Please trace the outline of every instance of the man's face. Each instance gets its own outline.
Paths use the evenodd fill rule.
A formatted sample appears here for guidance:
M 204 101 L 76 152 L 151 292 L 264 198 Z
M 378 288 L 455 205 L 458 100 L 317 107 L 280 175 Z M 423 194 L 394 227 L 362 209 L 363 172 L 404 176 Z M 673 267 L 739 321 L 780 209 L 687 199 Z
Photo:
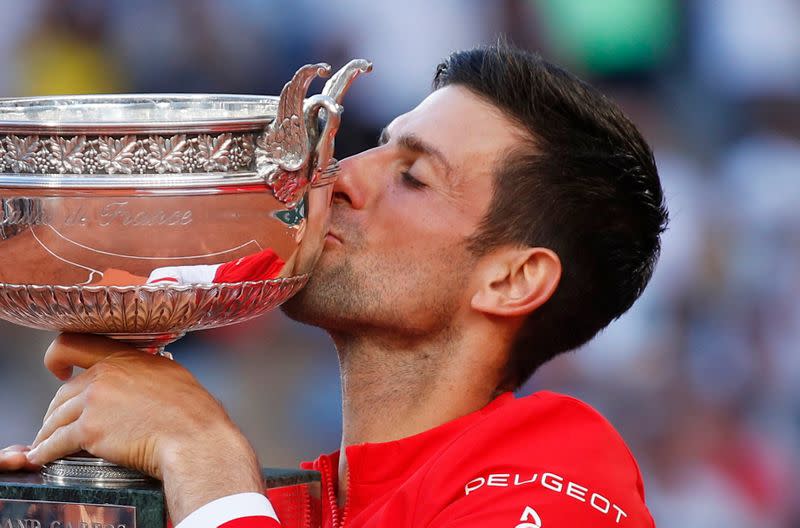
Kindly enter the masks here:
M 331 226 L 322 255 L 306 287 L 283 307 L 292 318 L 336 332 L 380 332 L 408 338 L 424 337 L 451 328 L 455 316 L 468 309 L 474 285 L 472 275 L 476 259 L 467 248 L 467 238 L 474 233 L 487 210 L 492 194 L 492 175 L 497 163 L 502 163 L 503 155 L 519 141 L 516 130 L 500 111 L 462 87 L 448 86 L 433 93 L 414 109 L 392 121 L 384 131 L 379 146 L 342 161 L 342 171 L 334 187 Z

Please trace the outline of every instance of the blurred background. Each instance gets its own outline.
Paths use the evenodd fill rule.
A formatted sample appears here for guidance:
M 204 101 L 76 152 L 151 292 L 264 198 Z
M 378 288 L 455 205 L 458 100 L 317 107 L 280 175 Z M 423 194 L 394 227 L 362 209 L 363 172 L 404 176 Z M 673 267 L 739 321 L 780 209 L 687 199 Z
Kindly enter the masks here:
M 800 106 L 800 3 L 796 0 L 513 0 L 295 1 L 259 0 L 76 0 L 3 0 L 0 22 L 0 96 L 108 92 L 214 92 L 275 94 L 302 63 L 325 61 L 337 67 L 353 56 L 374 60 L 374 73 L 358 81 L 346 98 L 344 123 L 336 142 L 339 158 L 374 145 L 379 129 L 398 114 L 410 109 L 428 93 L 435 66 L 450 51 L 494 41 L 499 33 L 592 81 L 622 105 L 654 147 L 672 217 L 661 260 L 650 286 L 636 306 L 589 345 L 547 364 L 521 392 L 552 389 L 581 397 L 603 412 L 628 441 L 643 470 L 649 505 L 660 527 L 800 527 L 800 495 L 794 486 L 800 475 Z M 225 405 L 253 442 L 266 465 L 292 467 L 299 461 L 338 448 L 340 426 L 339 389 L 335 352 L 324 333 L 290 322 L 277 312 L 247 324 L 188 336 L 171 348 L 177 359 L 191 369 Z M 57 384 L 40 362 L 52 335 L 2 323 L 0 331 L 0 445 L 31 441 Z

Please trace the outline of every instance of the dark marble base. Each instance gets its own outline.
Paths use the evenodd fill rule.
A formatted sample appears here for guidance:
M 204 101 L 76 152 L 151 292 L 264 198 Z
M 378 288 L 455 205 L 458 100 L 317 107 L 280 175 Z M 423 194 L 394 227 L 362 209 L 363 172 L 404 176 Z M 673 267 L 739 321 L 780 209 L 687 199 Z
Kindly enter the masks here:
M 9 473 L 0 475 L 0 528 L 161 528 L 166 526 L 167 513 L 162 488 L 158 482 L 122 488 L 100 488 L 83 485 L 63 485 L 44 482 L 40 473 Z M 319 476 L 318 472 L 280 469 L 263 469 L 266 489 L 298 486 L 305 489 L 311 487 L 318 488 Z
M 166 510 L 163 493 L 159 483 L 139 485 L 135 487 L 114 489 L 92 487 L 84 485 L 60 485 L 44 482 L 40 473 L 11 473 L 0 475 L 0 528 L 100 528 L 119 527 L 160 528 L 166 526 Z

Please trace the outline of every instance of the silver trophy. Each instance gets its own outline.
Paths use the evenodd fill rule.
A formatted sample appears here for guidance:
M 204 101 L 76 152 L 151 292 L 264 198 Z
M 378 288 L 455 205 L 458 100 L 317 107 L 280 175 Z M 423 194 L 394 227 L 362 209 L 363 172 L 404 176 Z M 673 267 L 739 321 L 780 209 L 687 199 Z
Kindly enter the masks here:
M 331 75 L 327 63 L 301 67 L 278 97 L 230 95 L 103 95 L 0 99 L 0 318 L 29 327 L 56 331 L 100 334 L 132 344 L 144 352 L 166 354 L 163 348 L 191 330 L 206 329 L 249 320 L 277 306 L 303 287 L 320 254 L 327 229 L 332 188 L 339 166 L 331 154 L 342 111 L 341 99 L 355 78 L 372 67 L 366 60 L 353 60 L 328 79 L 320 95 L 305 96 L 315 77 Z M 145 481 L 139 474 L 88 456 L 75 456 L 45 466 L 42 486 L 105 487 L 133 486 Z M 21 496 L 16 487 L 0 487 L 0 510 Z M 71 502 L 62 493 L 44 498 L 61 506 Z

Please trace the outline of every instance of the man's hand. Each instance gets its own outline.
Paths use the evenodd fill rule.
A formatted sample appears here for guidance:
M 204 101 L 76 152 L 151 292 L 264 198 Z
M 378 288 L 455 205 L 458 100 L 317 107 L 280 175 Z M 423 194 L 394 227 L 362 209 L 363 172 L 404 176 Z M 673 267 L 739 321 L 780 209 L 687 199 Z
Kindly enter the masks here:
M 41 467 L 29 462 L 26 455 L 30 448 L 29 446 L 21 445 L 13 445 L 0 450 L 0 472 L 25 471 L 35 471 Z
M 217 400 L 205 390 L 188 371 L 175 362 L 162 357 L 149 355 L 109 339 L 95 336 L 64 334 L 56 339 L 45 354 L 45 365 L 59 378 L 67 381 L 56 394 L 44 418 L 43 425 L 27 457 L 30 464 L 39 465 L 82 450 L 115 463 L 144 472 L 163 481 L 172 520 L 176 524 L 195 509 L 217 498 L 235 493 L 263 491 L 258 461 L 251 447 Z M 72 377 L 74 366 L 87 369 Z

